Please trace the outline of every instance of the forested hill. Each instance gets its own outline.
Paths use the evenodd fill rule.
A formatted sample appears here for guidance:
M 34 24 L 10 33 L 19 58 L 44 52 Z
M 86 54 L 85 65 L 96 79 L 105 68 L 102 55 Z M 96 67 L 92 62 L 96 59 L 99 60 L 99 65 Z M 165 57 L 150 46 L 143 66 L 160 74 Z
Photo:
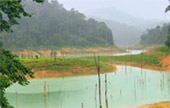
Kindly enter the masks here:
M 149 29 L 144 33 L 143 34 L 141 37 L 140 43 L 143 45 L 157 45 L 164 44 L 166 42 L 168 34 L 168 31 L 170 24 L 165 24 L 161 27 L 159 26 L 155 27 L 157 28 Z
M 59 47 L 72 47 L 103 46 L 107 46 L 114 45 L 112 33 L 105 23 L 96 21 L 97 20 L 91 19 L 87 19 L 84 14 L 80 13 L 77 11 L 73 9 L 69 10 L 66 10 L 62 5 L 57 2 L 56 1 L 51 4 L 47 2 L 43 3 L 43 5 L 34 3 L 28 0 L 24 3 L 24 4 L 27 11 L 33 14 L 32 18 L 24 18 L 20 21 L 18 22 L 21 23 L 13 28 L 14 32 L 9 34 L 5 33 L 0 35 L 4 38 L 0 38 L 4 42 L 4 46 L 7 48 L 35 48 L 33 47 L 40 48 L 45 48 L 52 47 L 50 48 Z

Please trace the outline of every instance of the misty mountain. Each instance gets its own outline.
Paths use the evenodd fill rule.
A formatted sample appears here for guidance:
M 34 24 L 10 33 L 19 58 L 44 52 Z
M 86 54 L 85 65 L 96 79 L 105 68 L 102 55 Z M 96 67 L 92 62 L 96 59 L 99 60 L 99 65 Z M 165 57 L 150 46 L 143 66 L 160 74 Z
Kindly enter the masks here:
M 157 25 L 161 25 L 165 22 L 154 20 L 145 20 L 141 18 L 139 18 L 125 12 L 113 7 L 108 7 L 110 8 L 103 8 L 91 9 L 85 12 L 86 15 L 92 17 L 97 17 L 105 19 L 107 19 L 115 21 L 119 23 L 124 23 L 131 26 L 138 27 L 139 29 L 146 30 L 147 28 L 151 28 L 157 26 Z
M 41 5 L 28 0 L 24 2 L 24 3 L 26 10 L 33 14 L 32 18 L 23 18 L 19 21 L 19 25 L 18 25 L 13 28 L 14 32 L 9 34 L 7 33 L 1 34 L 3 38 L 1 39 L 4 43 L 4 47 L 12 49 L 19 48 L 25 49 L 26 48 L 46 48 L 77 47 L 85 47 L 106 46 L 110 46 L 114 45 L 113 39 L 112 32 L 107 26 L 104 22 L 100 22 L 95 20 L 91 18 L 87 19 L 85 15 L 81 13 L 74 9 L 68 10 L 63 7 L 63 5 L 57 2 L 49 3 L 47 1 Z
M 74 8 L 78 10 L 83 13 L 89 11 L 87 10 L 103 9 L 107 8 L 111 8 L 111 10 L 115 10 L 115 8 L 120 11 L 120 10 L 131 15 L 132 16 L 136 16 L 134 17 L 150 20 L 158 20 L 158 22 L 161 21 L 169 21 L 170 13 L 165 13 L 165 8 L 168 6 L 169 2 L 168 0 L 59 0 L 64 6 L 65 7 L 68 9 Z
M 142 30 L 138 28 L 133 26 L 129 26 L 129 25 L 116 22 L 116 21 L 105 19 L 94 17 L 93 18 L 99 21 L 102 21 L 106 23 L 107 25 L 112 31 L 114 37 L 114 41 L 116 45 L 131 45 L 138 44 L 140 39 L 140 35 L 141 36 L 143 32 Z

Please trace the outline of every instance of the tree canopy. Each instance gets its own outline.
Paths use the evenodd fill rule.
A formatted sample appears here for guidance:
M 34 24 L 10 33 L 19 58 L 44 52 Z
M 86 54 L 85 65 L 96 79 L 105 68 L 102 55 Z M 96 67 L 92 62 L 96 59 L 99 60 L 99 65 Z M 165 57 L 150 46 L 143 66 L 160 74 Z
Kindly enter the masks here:
M 169 29 L 166 42 L 165 41 L 165 45 L 167 45 L 170 49 L 170 26 Z M 166 8 L 165 12 L 166 12 L 170 11 L 170 5 Z
M 169 47 L 170 49 L 170 26 L 169 29 L 167 39 L 165 43 L 165 45 Z
M 84 14 L 81 13 L 74 9 L 68 10 L 67 10 L 60 4 L 56 1 L 51 4 L 47 2 L 44 2 L 42 6 L 34 3 L 30 1 L 23 2 L 26 6 L 26 8 L 29 12 L 34 14 L 32 18 L 31 19 L 25 18 L 19 21 L 20 25 L 14 27 L 14 32 L 10 34 L 4 34 L 2 39 L 4 43 L 5 48 L 9 48 L 13 49 L 17 48 L 21 48 L 23 49 L 31 47 L 39 47 L 43 48 L 52 47 L 75 47 L 80 46 L 78 47 L 95 46 L 106 46 L 113 45 L 113 38 L 111 30 L 108 28 L 104 22 L 99 22 L 91 18 L 87 19 Z
M 0 32 L 4 31 L 9 32 L 11 31 L 11 26 L 17 24 L 18 24 L 18 23 L 17 19 L 21 19 L 21 16 L 27 16 L 31 17 L 31 15 L 25 11 L 22 4 L 21 5 L 22 0 L 0 0 Z M 34 0 L 32 1 L 38 2 L 40 2 L 38 3 L 45 1 L 43 0 Z
M 21 85 L 27 85 L 28 83 L 28 82 L 25 76 L 27 75 L 28 76 L 33 77 L 33 73 L 28 69 L 19 61 L 18 57 L 10 53 L 11 52 L 2 48 L 2 44 L 0 41 L 0 107 L 3 108 L 11 108 L 6 98 L 5 97 L 5 89 L 14 83 L 18 83 Z M 21 19 L 21 16 L 30 16 L 28 17 L 32 16 L 25 11 L 21 2 L 23 0 L 0 0 L 0 33 L 4 31 L 5 32 L 11 32 L 11 26 L 18 24 L 18 19 Z M 38 2 L 43 2 L 43 0 L 32 0 Z
M 170 26 L 169 24 L 164 24 L 162 27 L 158 26 L 152 29 L 148 29 L 145 33 L 142 34 L 141 38 L 140 43 L 144 45 L 157 45 L 164 44 L 167 39 L 169 26 Z

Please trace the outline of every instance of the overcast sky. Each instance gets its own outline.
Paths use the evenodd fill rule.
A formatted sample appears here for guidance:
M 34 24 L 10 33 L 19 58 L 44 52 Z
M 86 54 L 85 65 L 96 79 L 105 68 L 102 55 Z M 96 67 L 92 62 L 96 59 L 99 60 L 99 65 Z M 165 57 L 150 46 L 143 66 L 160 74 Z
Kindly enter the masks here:
M 80 11 L 80 12 L 84 12 L 91 9 L 104 8 L 110 7 L 114 7 L 123 11 L 134 16 L 139 17 L 144 19 L 148 19 L 165 20 L 170 20 L 170 12 L 167 14 L 164 13 L 166 7 L 168 6 L 169 2 L 168 0 L 58 0 L 59 2 L 63 4 L 65 8 L 70 9 L 70 8 L 74 8 Z

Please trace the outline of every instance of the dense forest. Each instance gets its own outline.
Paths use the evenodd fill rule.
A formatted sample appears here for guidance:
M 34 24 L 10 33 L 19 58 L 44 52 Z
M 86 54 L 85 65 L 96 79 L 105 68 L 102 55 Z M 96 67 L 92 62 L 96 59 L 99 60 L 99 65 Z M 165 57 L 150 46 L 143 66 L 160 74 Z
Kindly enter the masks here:
M 4 47 L 7 48 L 13 49 L 20 48 L 42 48 L 67 47 L 73 47 L 80 46 L 78 47 L 99 46 L 109 46 L 114 45 L 112 33 L 111 31 L 104 22 L 99 22 L 91 18 L 87 19 L 84 14 L 80 13 L 76 10 L 75 9 L 67 10 L 60 4 L 56 1 L 51 4 L 51 3 L 46 2 L 42 5 L 34 3 L 31 1 L 27 0 L 22 4 L 26 4 L 25 7 L 28 12 L 33 14 L 31 18 L 24 18 L 21 20 L 19 20 L 20 25 L 13 27 L 14 32 L 10 33 L 11 34 L 5 33 L 1 34 L 2 38 L 1 39 L 3 43 L 4 41 Z
M 164 24 L 162 27 L 158 26 L 152 29 L 148 29 L 147 32 L 143 33 L 143 35 L 141 37 L 140 43 L 143 45 L 156 45 L 165 44 L 166 40 L 167 42 L 168 31 L 170 24 Z

